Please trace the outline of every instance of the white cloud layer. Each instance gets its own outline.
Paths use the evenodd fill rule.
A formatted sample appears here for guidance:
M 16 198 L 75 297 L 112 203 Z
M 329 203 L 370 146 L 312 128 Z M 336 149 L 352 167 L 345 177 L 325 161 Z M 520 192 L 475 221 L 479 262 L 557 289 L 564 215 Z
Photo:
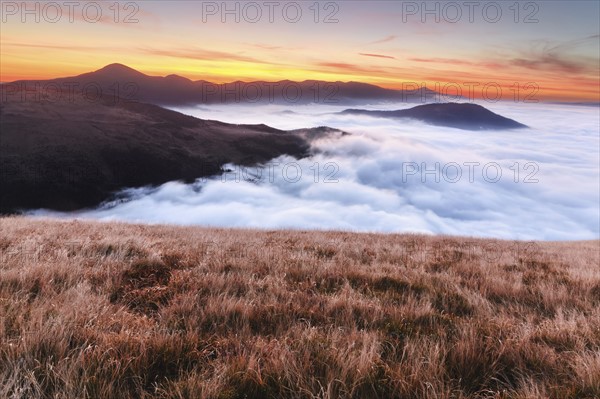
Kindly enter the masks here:
M 233 166 L 233 173 L 189 185 L 173 181 L 153 190 L 146 188 L 129 190 L 132 200 L 111 207 L 69 214 L 39 211 L 33 214 L 138 222 L 235 227 L 321 229 L 387 232 L 413 232 L 520 239 L 558 240 L 597 239 L 600 235 L 600 173 L 599 108 L 540 104 L 483 104 L 488 109 L 533 127 L 525 130 L 476 132 L 429 126 L 420 123 L 333 114 L 345 108 L 330 106 L 220 106 L 178 110 L 198 117 L 234 123 L 264 123 L 278 128 L 289 129 L 326 125 L 350 132 L 350 136 L 322 139 L 314 143 L 317 155 L 300 161 L 287 157 L 281 157 L 262 170 L 262 180 L 251 181 L 248 171 Z M 385 109 L 407 108 L 405 104 L 388 104 Z M 303 175 L 295 182 L 299 169 Z

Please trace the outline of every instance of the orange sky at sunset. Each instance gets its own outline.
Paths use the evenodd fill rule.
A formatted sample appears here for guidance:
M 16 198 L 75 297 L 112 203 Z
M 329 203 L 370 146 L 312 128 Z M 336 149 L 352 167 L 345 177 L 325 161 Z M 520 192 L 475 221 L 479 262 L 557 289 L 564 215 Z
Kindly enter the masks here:
M 25 3 L 32 13 L 23 15 L 20 1 L 15 8 L 2 1 L 0 80 L 6 82 L 23 79 L 42 79 L 77 75 L 119 62 L 151 75 L 177 74 L 195 80 L 201 79 L 220 83 L 238 80 L 295 80 L 358 81 L 401 90 L 405 82 L 416 82 L 436 91 L 448 83 L 460 86 L 465 96 L 474 85 L 474 96 L 480 99 L 484 85 L 500 85 L 504 99 L 512 99 L 518 86 L 521 96 L 531 95 L 542 100 L 599 101 L 599 49 L 598 2 L 540 2 L 538 11 L 523 8 L 518 15 L 506 7 L 502 19 L 492 24 L 484 14 L 474 12 L 472 23 L 466 14 L 457 23 L 448 21 L 450 14 L 443 15 L 445 1 L 440 3 L 440 21 L 428 14 L 424 23 L 420 13 L 397 2 L 337 2 L 301 2 L 302 18 L 290 23 L 291 16 L 275 10 L 272 22 L 263 8 L 263 18 L 255 23 L 256 10 L 246 10 L 230 2 L 230 15 L 207 7 L 205 2 L 120 2 L 116 8 L 113 1 L 101 2 L 102 17 L 92 24 L 95 8 L 89 8 L 87 18 L 81 9 L 74 9 L 71 22 L 65 8 L 60 19 L 54 10 L 36 9 L 36 2 Z M 531 15 L 535 23 L 520 21 Z M 42 16 L 36 22 L 35 10 Z

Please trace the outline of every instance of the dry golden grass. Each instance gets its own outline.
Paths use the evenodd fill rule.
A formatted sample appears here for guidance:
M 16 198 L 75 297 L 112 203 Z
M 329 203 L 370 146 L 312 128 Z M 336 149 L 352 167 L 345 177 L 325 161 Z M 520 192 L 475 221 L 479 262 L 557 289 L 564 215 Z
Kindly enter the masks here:
M 569 243 L 531 243 L 439 237 L 288 231 L 253 231 L 42 220 L 14 217 L 0 219 L 0 398 L 459 398 L 600 398 L 600 241 Z

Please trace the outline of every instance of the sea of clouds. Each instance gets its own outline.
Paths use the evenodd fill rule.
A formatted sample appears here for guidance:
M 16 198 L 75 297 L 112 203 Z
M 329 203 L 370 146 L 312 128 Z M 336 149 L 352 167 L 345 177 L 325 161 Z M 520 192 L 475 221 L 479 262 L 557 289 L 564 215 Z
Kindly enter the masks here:
M 431 126 L 412 121 L 336 114 L 347 107 L 328 105 L 229 105 L 180 108 L 175 110 L 198 117 L 242 124 L 263 123 L 282 129 L 328 126 L 347 131 L 350 135 L 334 135 L 314 141 L 315 156 L 300 160 L 283 156 L 260 168 L 244 168 L 229 164 L 226 175 L 199 180 L 194 184 L 171 182 L 155 188 L 130 189 L 122 193 L 128 200 L 107 204 L 97 209 L 67 214 L 37 210 L 36 215 L 87 218 L 136 222 L 231 227 L 321 229 L 379 232 L 411 232 L 531 240 L 596 239 L 600 237 L 600 141 L 599 137 L 600 113 L 598 107 L 544 104 L 482 103 L 488 109 L 528 125 L 530 129 L 502 131 L 469 131 Z M 404 103 L 361 107 L 367 109 L 400 109 L 410 107 Z

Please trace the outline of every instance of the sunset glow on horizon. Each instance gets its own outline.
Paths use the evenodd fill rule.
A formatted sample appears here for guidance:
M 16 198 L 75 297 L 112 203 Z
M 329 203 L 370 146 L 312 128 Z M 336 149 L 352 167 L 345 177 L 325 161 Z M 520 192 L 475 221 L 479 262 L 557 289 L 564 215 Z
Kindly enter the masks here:
M 560 2 L 520 2 L 518 7 L 502 2 L 502 17 L 493 22 L 494 12 L 484 1 L 477 9 L 455 8 L 448 2 L 437 2 L 427 10 L 419 10 L 421 2 L 301 2 L 297 3 L 283 2 L 269 10 L 262 1 L 254 8 L 247 8 L 244 3 L 229 2 L 221 10 L 222 2 L 118 2 L 82 2 L 71 10 L 63 8 L 59 17 L 57 10 L 44 8 L 44 3 L 2 1 L 0 82 L 30 79 L 46 79 L 71 76 L 93 71 L 112 63 L 121 63 L 147 74 L 162 76 L 175 74 L 194 80 L 205 80 L 213 82 L 294 80 L 356 81 L 397 89 L 410 81 L 434 90 L 448 84 L 459 85 L 466 92 L 474 86 L 474 97 L 481 97 L 483 88 L 491 84 L 501 87 L 503 99 L 513 99 L 517 87 L 523 96 L 534 92 L 531 83 L 540 89 L 534 94 L 539 100 L 599 101 L 600 67 L 598 24 L 599 3 L 590 1 Z M 538 9 L 528 7 L 537 3 Z

